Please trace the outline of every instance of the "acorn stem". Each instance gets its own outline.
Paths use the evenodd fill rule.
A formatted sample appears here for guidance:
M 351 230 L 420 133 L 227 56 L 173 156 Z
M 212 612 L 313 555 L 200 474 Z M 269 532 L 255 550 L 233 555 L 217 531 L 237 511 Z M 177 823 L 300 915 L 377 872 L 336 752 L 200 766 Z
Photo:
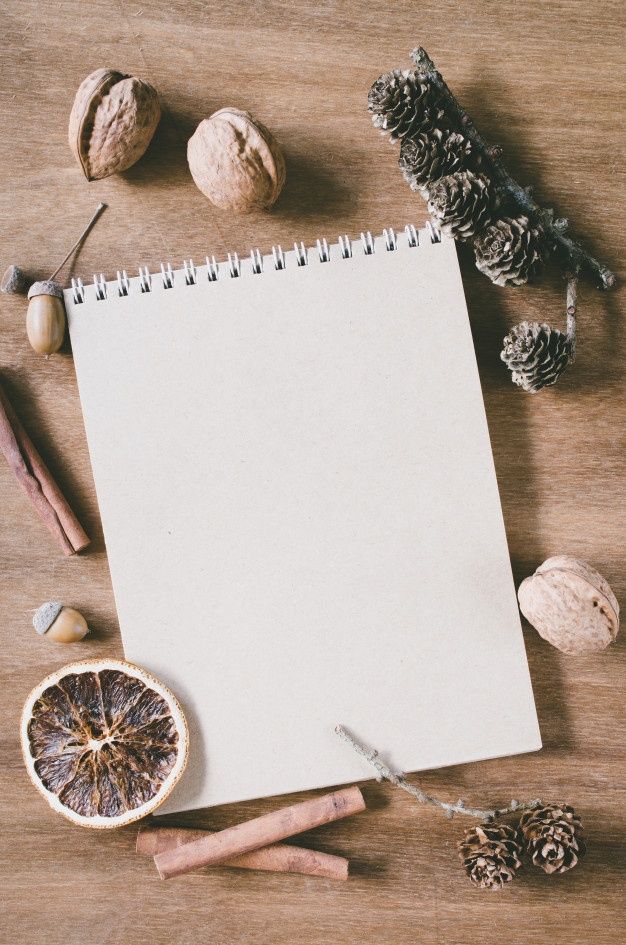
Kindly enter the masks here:
M 96 209 L 90 220 L 76 241 L 57 268 L 48 279 L 53 280 L 71 256 L 84 240 L 92 228 L 103 211 L 106 209 L 107 205 L 103 202 L 101 202 Z

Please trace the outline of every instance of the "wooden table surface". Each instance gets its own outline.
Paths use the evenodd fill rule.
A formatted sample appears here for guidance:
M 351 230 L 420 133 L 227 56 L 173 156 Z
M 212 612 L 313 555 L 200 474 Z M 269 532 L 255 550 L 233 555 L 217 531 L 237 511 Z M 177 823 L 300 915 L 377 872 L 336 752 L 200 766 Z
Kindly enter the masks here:
M 372 129 L 364 106 L 368 87 L 381 71 L 406 64 L 410 48 L 423 44 L 488 138 L 504 147 L 512 172 L 568 217 L 596 254 L 619 271 L 624 252 L 624 5 L 613 0 L 532 2 L 400 2 L 319 0 L 315 3 L 62 0 L 52 3 L 5 0 L 0 17 L 2 52 L 0 152 L 2 170 L 0 267 L 15 262 L 39 278 L 54 270 L 100 199 L 110 206 L 74 263 L 74 273 L 88 280 L 92 273 L 159 263 L 282 243 L 424 221 L 424 207 L 401 180 L 394 149 Z M 2 940 L 8 943 L 231 945 L 474 943 L 619 943 L 625 939 L 623 848 L 626 832 L 624 773 L 624 636 L 606 653 L 577 659 L 563 656 L 524 626 L 545 748 L 537 754 L 424 773 L 419 782 L 444 799 L 483 803 L 538 796 L 571 802 L 582 814 L 589 840 L 589 856 L 574 872 L 554 879 L 528 867 L 514 884 L 496 894 L 474 890 L 460 870 L 454 847 L 466 821 L 449 821 L 388 785 L 364 784 L 369 812 L 304 837 L 309 846 L 350 856 L 354 874 L 347 884 L 312 878 L 216 870 L 162 884 L 150 862 L 134 856 L 135 827 L 105 834 L 76 828 L 52 813 L 27 780 L 18 745 L 18 717 L 27 692 L 45 675 L 71 659 L 123 654 L 69 346 L 48 362 L 32 353 L 24 332 L 25 300 L 0 297 L 0 371 L 15 405 L 94 541 L 87 554 L 63 559 L 0 460 L 0 628 L 3 635 L 1 680 Z M 463 269 L 515 576 L 520 580 L 552 553 L 573 553 L 599 569 L 625 601 L 623 295 L 580 286 L 579 359 L 555 388 L 530 397 L 512 386 L 498 356 L 505 329 L 525 317 L 564 326 L 560 276 L 551 274 L 540 287 L 505 290 L 491 285 L 464 255 Z M 248 109 L 275 132 L 287 155 L 289 179 L 273 213 L 238 217 L 215 210 L 196 189 L 186 168 L 185 143 L 199 120 L 225 104 Z M 157 86 L 165 115 L 146 157 L 125 175 L 87 185 L 65 141 L 67 120 L 76 88 L 85 75 L 102 65 L 137 74 Z M 91 637 L 70 649 L 47 643 L 29 627 L 33 609 L 50 597 L 78 606 L 94 628 Z M 180 817 L 185 822 L 222 827 L 277 807 L 279 798 Z

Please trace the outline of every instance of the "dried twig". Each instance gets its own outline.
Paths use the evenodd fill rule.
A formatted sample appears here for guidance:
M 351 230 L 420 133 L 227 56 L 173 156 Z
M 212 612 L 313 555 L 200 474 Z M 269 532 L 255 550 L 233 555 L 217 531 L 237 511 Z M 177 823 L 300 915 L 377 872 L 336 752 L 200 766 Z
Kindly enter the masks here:
M 455 803 L 448 803 L 440 800 L 422 790 L 416 785 L 409 782 L 402 773 L 394 772 L 385 764 L 380 759 L 377 751 L 369 748 L 358 742 L 350 732 L 342 725 L 337 725 L 335 729 L 336 733 L 373 766 L 378 774 L 379 778 L 386 780 L 405 791 L 420 802 L 442 809 L 448 817 L 452 817 L 456 814 L 462 814 L 483 821 L 494 820 L 509 814 L 536 807 L 540 804 L 539 800 L 522 803 L 512 800 L 508 807 L 488 809 L 475 808 L 467 806 L 461 799 Z
M 569 344 L 569 360 L 574 361 L 576 350 L 576 323 L 577 301 L 577 277 L 570 274 L 568 278 L 566 290 L 566 333 Z
M 541 224 L 563 258 L 567 269 L 575 273 L 585 270 L 593 276 L 598 286 L 603 289 L 612 289 L 616 283 L 616 275 L 588 253 L 581 245 L 565 235 L 568 224 L 567 219 L 554 219 L 553 211 L 542 208 L 533 200 L 530 190 L 522 187 L 509 173 L 502 162 L 500 148 L 489 147 L 476 128 L 471 119 L 452 93 L 431 59 L 421 46 L 410 53 L 416 67 L 440 93 L 446 112 L 454 118 L 483 160 L 484 165 L 490 170 L 492 179 L 501 191 L 506 193 L 522 212 L 532 220 Z

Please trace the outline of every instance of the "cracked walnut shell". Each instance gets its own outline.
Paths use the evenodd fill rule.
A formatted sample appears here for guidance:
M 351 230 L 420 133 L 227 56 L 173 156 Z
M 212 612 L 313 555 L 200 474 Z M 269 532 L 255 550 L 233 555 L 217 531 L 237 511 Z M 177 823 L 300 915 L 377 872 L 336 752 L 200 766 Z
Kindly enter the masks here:
M 223 209 L 243 212 L 269 208 L 278 198 L 285 180 L 285 162 L 279 146 L 269 130 L 244 111 L 232 108 L 223 108 L 200 123 L 188 143 L 187 155 L 190 170 L 195 183 L 202 193 L 216 206 Z
M 576 655 L 603 650 L 616 639 L 619 628 L 619 605 L 607 581 L 594 569 L 584 562 L 570 556 L 563 555 L 549 558 L 529 577 L 524 580 L 517 591 L 521 612 L 543 638 L 564 653 Z
M 105 178 L 128 169 L 140 159 L 150 143 L 160 119 L 160 107 L 156 91 L 150 84 L 132 76 L 108 69 L 99 69 L 87 76 L 78 89 L 70 115 L 68 138 L 71 150 L 88 181 Z

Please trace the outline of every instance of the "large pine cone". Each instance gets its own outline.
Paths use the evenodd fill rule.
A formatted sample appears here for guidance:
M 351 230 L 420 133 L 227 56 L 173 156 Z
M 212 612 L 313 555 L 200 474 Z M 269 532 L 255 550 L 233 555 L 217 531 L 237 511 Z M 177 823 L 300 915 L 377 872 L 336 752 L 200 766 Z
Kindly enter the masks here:
M 525 284 L 535 278 L 543 267 L 548 255 L 548 248 L 543 228 L 539 225 L 533 225 L 525 215 L 514 218 L 505 217 L 494 222 L 477 238 L 474 245 L 477 268 L 485 274 L 496 284 L 504 286 Z
M 468 876 L 473 883 L 481 888 L 497 889 L 511 881 L 522 864 L 520 859 L 521 847 L 519 833 L 507 824 L 490 823 L 476 826 L 467 830 L 459 845 L 459 854 Z
M 399 166 L 407 182 L 413 191 L 424 191 L 428 184 L 456 171 L 466 168 L 472 158 L 472 143 L 459 133 L 450 133 L 435 128 L 423 131 L 413 138 L 405 138 L 402 142 L 399 161 Z
M 500 356 L 512 373 L 513 382 L 528 392 L 534 393 L 555 383 L 573 358 L 573 351 L 570 341 L 564 333 L 545 324 L 524 321 L 512 328 L 510 333 L 504 339 L 504 346 Z
M 534 864 L 549 874 L 566 872 L 574 867 L 587 851 L 582 836 L 582 824 L 572 807 L 565 805 L 553 805 L 531 809 L 523 813 L 520 823 L 520 828 L 526 845 L 526 849 Z
M 428 188 L 428 209 L 434 221 L 441 230 L 457 239 L 464 240 L 471 239 L 489 223 L 498 202 L 491 182 L 485 175 L 466 171 L 459 171 L 441 178 Z
M 392 141 L 415 135 L 425 128 L 432 128 L 443 115 L 443 110 L 437 107 L 438 92 L 423 75 L 415 71 L 396 69 L 379 77 L 370 89 L 368 96 L 368 106 L 374 126 L 389 134 Z

